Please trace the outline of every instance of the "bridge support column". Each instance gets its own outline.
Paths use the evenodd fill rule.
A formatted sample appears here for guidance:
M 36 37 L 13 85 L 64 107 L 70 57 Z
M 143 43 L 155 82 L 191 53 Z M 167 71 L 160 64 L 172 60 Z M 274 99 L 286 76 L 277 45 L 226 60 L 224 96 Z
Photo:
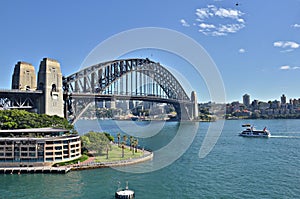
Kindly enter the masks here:
M 193 120 L 198 119 L 199 112 L 198 108 L 198 104 L 197 95 L 195 91 L 192 91 L 191 94 L 192 108 L 191 112 L 192 110 L 192 118 Z
M 13 75 L 12 80 L 12 89 L 27 90 L 36 90 L 36 76 L 34 66 L 28 63 L 24 62 L 18 62 L 15 66 Z
M 116 109 L 116 98 L 114 97 L 113 96 L 111 100 L 110 107 L 112 109 Z
M 38 90 L 43 90 L 43 96 L 40 98 L 38 108 L 38 113 L 42 114 L 55 115 L 62 117 L 64 116 L 63 92 L 62 87 L 62 75 L 59 62 L 55 60 L 47 58 L 45 58 L 41 61 L 38 74 Z

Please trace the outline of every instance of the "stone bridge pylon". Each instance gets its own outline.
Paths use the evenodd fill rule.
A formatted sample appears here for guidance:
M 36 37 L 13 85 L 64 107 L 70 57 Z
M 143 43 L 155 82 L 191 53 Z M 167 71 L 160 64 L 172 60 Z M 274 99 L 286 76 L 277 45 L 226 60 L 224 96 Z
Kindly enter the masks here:
M 15 65 L 14 72 L 12 78 L 12 90 L 5 90 L 0 93 L 0 97 L 3 103 L 6 103 L 7 108 L 29 109 L 40 114 L 57 115 L 62 117 L 64 116 L 63 111 L 63 102 L 62 75 L 59 62 L 53 59 L 48 58 L 44 58 L 40 63 L 38 77 L 36 80 L 36 75 L 34 67 L 32 64 L 24 62 L 19 62 Z

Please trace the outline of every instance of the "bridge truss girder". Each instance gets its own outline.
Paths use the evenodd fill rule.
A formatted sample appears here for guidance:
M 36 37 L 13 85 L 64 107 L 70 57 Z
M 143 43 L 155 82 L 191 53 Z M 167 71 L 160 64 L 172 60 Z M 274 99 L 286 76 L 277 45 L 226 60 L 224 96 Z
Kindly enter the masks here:
M 136 85 L 145 86 L 143 85 L 143 78 L 148 77 L 154 81 L 166 94 L 167 98 L 171 99 L 184 100 L 190 100 L 188 96 L 176 78 L 164 67 L 158 63 L 153 62 L 148 59 L 126 59 L 122 60 L 117 60 L 109 62 L 102 63 L 88 67 L 65 78 L 64 83 L 68 87 L 64 89 L 72 93 L 80 92 L 81 93 L 102 93 L 114 83 L 126 75 L 130 76 L 135 75 L 137 76 L 131 78 L 131 81 L 135 81 Z M 119 83 L 125 85 L 126 94 L 130 94 L 129 91 L 131 89 L 128 82 L 129 80 L 125 76 L 125 80 Z M 154 94 L 145 92 L 142 94 Z M 118 94 L 116 93 L 106 93 L 109 94 Z
M 38 90 L 36 91 L 31 91 L 11 90 L 5 90 L 0 92 L 0 107 L 3 109 L 33 109 L 37 108 L 39 98 L 43 92 Z
M 65 116 L 67 117 L 70 115 L 77 116 L 86 108 L 88 104 L 95 100 L 95 98 L 90 99 L 86 98 L 75 98 L 71 96 L 79 95 L 83 93 L 96 94 L 119 95 L 152 97 L 165 98 L 172 100 L 191 103 L 190 99 L 178 81 L 167 69 L 158 63 L 151 61 L 148 59 L 122 59 L 98 64 L 85 68 L 63 79 L 65 110 Z

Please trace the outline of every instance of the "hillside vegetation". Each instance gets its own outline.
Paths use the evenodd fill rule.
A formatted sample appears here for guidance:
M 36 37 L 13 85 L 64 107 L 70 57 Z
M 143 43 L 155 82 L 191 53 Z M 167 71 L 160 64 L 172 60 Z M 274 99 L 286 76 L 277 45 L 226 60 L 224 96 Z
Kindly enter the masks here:
M 51 127 L 58 128 L 62 128 L 74 131 L 74 127 L 64 118 L 62 118 L 58 116 L 50 116 L 45 114 L 41 114 L 31 113 L 24 110 L 0 110 L 0 129 L 4 130 L 5 129 L 15 129 L 36 128 Z

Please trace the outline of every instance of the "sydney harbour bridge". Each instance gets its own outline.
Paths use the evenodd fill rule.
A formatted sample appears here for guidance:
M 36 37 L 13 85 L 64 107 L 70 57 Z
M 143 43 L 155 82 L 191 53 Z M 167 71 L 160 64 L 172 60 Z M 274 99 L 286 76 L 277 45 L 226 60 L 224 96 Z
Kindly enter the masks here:
M 109 101 L 112 109 L 116 108 L 116 102 L 120 100 L 165 103 L 173 106 L 177 114 L 177 120 L 195 120 L 198 116 L 198 110 L 197 97 L 194 91 L 189 96 L 180 83 L 172 73 L 159 63 L 147 59 L 124 59 L 109 61 L 86 67 L 68 76 L 63 77 L 60 70 L 60 64 L 54 59 L 44 58 L 40 64 L 37 81 L 35 75 L 34 68 L 31 64 L 24 62 L 18 62 L 15 67 L 12 83 L 12 89 L 8 90 L 0 90 L 0 106 L 4 109 L 28 109 L 35 112 L 53 115 L 63 116 L 73 123 L 88 109 L 90 105 L 96 102 Z

